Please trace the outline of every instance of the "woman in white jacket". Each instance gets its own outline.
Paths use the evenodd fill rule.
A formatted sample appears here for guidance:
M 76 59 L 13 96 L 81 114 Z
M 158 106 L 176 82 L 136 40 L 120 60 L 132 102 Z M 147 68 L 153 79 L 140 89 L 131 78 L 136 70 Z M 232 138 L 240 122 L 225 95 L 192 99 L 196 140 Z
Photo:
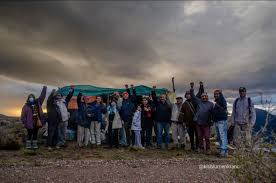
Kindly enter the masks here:
M 141 143 L 141 129 L 142 131 L 141 124 L 141 106 L 138 106 L 136 112 L 134 114 L 132 122 L 131 130 L 133 130 L 135 135 L 135 143 L 134 145 L 135 147 L 144 149 L 144 148 Z

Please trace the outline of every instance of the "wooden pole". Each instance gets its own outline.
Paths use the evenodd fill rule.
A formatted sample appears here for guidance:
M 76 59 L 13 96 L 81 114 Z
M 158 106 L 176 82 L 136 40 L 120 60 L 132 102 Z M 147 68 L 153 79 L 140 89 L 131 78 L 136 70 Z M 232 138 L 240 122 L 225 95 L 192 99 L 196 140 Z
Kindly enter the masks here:
M 172 77 L 172 83 L 173 87 L 173 91 L 174 93 L 176 89 L 175 88 L 175 84 L 174 77 Z

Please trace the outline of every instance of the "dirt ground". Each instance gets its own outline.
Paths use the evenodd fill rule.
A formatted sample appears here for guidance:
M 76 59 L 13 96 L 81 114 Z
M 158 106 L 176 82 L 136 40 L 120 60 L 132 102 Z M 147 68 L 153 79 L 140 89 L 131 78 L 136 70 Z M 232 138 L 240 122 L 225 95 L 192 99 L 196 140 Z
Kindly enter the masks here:
M 197 154 L 190 151 L 176 150 L 159 150 L 155 149 L 139 151 L 131 149 L 108 149 L 102 148 L 90 149 L 78 149 L 73 142 L 65 149 L 49 152 L 44 146 L 36 151 L 27 150 L 23 149 L 18 151 L 0 151 L 0 178 L 1 182 L 81 182 L 223 182 L 231 170 L 227 169 L 201 169 L 201 165 L 225 165 L 229 164 L 231 158 L 223 159 L 219 158 L 215 155 L 216 149 L 209 155 Z

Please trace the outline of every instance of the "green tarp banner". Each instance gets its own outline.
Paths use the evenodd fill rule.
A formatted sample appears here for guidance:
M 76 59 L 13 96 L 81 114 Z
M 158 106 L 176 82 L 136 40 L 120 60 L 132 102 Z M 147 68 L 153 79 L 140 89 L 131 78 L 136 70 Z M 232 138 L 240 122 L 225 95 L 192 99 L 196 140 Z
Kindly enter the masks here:
M 106 95 L 110 95 L 117 91 L 119 92 L 123 92 L 127 90 L 124 88 L 103 88 L 90 85 L 75 85 L 74 84 L 75 88 L 74 96 L 77 96 L 80 91 L 86 96 L 91 96 Z M 153 88 L 142 85 L 138 85 L 140 86 L 135 86 L 137 95 L 147 95 L 151 94 L 152 89 Z M 58 92 L 65 96 L 69 93 L 70 87 L 71 86 L 66 86 L 64 87 L 59 89 Z M 157 88 L 156 91 L 157 95 L 164 94 L 168 91 L 166 88 Z

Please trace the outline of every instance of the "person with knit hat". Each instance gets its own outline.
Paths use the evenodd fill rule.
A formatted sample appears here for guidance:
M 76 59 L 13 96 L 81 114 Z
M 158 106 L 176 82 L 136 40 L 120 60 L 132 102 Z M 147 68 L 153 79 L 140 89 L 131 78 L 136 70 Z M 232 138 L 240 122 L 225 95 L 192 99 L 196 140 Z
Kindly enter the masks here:
M 205 152 L 206 154 L 210 154 L 210 136 L 211 134 L 210 127 L 212 124 L 212 115 L 213 103 L 208 100 L 208 94 L 205 92 L 198 93 L 198 97 L 200 94 L 201 98 L 199 98 L 194 94 L 194 90 L 192 87 L 190 91 L 191 93 L 192 99 L 197 105 L 197 110 L 194 117 L 194 122 L 195 120 L 199 141 L 199 152 Z M 200 88 L 203 88 L 203 84 L 204 83 L 200 82 Z M 205 141 L 205 145 L 204 147 L 204 143 Z
M 28 134 L 28 137 L 26 141 L 26 149 L 36 149 L 38 148 L 37 141 L 37 136 L 39 128 L 41 128 L 44 123 L 44 119 L 43 114 L 42 105 L 44 101 L 46 96 L 47 88 L 48 87 L 44 86 L 40 95 L 37 99 L 34 94 L 30 94 L 28 97 L 26 102 L 22 109 L 21 118 L 21 120 L 27 130 Z
M 192 100 L 190 91 L 186 91 L 185 96 L 186 100 L 182 105 L 179 116 L 179 121 L 181 121 L 186 125 L 190 139 L 191 146 L 191 150 L 193 151 L 197 149 L 198 149 L 198 144 L 199 144 L 197 132 L 196 128 L 196 124 L 193 119 L 196 112 L 196 107 L 193 101 Z

